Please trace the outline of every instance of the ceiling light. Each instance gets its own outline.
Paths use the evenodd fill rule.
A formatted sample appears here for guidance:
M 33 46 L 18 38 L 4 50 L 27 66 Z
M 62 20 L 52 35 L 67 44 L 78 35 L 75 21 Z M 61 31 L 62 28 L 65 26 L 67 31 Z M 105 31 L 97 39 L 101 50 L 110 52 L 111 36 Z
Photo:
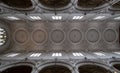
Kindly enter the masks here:
M 4 38 L 3 37 L 3 35 L 0 35 L 0 39 Z
M 73 53 L 73 56 L 85 56 L 81 53 Z
M 41 17 L 39 16 L 29 16 L 31 19 L 36 20 L 41 20 Z
M 93 19 L 97 20 L 102 19 L 106 17 L 104 16 L 98 16 Z
M 74 15 L 73 20 L 79 20 L 83 18 L 85 16 L 75 16 Z
M 113 18 L 116 20 L 120 20 L 120 17 L 115 17 L 117 18 Z
M 21 53 L 15 53 L 7 55 L 7 57 L 14 57 L 20 54 Z
M 61 20 L 62 18 L 62 16 L 52 16 L 52 19 L 55 20 Z
M 62 53 L 53 53 L 52 56 L 54 57 L 55 56 L 59 57 L 62 56 Z
M 34 53 L 29 56 L 31 57 L 40 57 L 41 55 L 41 53 Z
M 105 56 L 105 54 L 99 52 L 95 52 L 94 54 L 100 56 Z
M 7 16 L 6 18 L 10 20 L 21 20 L 19 18 L 12 16 Z
M 119 54 L 120 56 L 120 52 L 114 52 L 115 54 Z

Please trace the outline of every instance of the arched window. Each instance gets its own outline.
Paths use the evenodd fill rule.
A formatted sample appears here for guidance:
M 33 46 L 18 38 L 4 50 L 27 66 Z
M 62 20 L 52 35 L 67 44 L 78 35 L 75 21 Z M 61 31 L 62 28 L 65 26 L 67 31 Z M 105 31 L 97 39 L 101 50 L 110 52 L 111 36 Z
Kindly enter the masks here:
M 7 37 L 7 35 L 5 29 L 1 28 L 0 29 L 0 46 L 4 45 L 6 41 Z

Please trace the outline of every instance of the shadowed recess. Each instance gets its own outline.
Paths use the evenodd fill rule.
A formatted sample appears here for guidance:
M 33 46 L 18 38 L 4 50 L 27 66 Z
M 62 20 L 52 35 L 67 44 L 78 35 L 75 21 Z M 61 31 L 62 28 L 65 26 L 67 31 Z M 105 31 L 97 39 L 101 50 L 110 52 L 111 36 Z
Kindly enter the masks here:
M 71 73 L 71 71 L 67 68 L 63 66 L 55 65 L 51 66 L 49 66 L 42 69 L 39 73 Z
M 113 67 L 120 71 L 120 64 L 114 64 Z
M 70 3 L 70 0 L 39 0 L 40 3 L 45 6 L 52 8 L 60 8 L 66 6 Z
M 77 2 L 78 6 L 85 8 L 91 8 L 98 7 L 110 1 L 111 0 L 78 0 L 78 4 Z
M 119 2 L 111 6 L 114 8 L 120 8 L 120 0 Z
M 79 69 L 79 73 L 113 73 L 108 70 L 102 67 L 95 65 L 82 65 L 84 66 L 80 66 Z
M 21 66 L 17 66 L 9 68 L 1 72 L 2 73 L 31 73 L 32 69 L 32 67 L 23 65 Z
M 1 0 L 3 3 L 9 6 L 19 8 L 27 8 L 32 7 L 32 3 L 31 0 Z

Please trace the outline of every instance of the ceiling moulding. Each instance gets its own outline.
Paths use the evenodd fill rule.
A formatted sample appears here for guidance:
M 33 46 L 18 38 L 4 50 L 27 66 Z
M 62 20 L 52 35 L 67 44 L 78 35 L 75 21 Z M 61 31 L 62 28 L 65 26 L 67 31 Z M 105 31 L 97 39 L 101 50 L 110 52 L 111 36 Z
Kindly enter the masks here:
M 1 3 L 1 5 L 4 7 L 16 10 L 33 10 L 34 8 L 33 2 L 30 0 L 1 0 L 2 5 Z
M 104 8 L 110 5 L 107 3 L 111 1 L 112 0 L 79 0 L 76 2 L 76 6 L 75 7 L 80 10 L 96 10 Z
M 39 7 L 40 7 L 44 9 L 51 10 L 63 10 L 71 7 L 72 5 L 71 1 L 72 2 L 75 0 L 38 0 L 39 5 L 38 3 Z

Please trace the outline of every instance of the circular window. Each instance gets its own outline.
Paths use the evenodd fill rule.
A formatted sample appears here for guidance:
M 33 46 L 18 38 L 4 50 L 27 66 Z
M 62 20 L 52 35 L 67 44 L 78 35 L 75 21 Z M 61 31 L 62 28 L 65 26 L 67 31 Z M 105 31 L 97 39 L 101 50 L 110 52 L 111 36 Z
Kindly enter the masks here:
M 70 3 L 70 0 L 39 0 L 40 3 L 45 6 L 52 8 L 60 8 L 66 6 Z
M 1 72 L 2 73 L 31 73 L 32 69 L 32 67 L 28 66 L 20 65 L 22 66 L 17 66 L 9 68 Z
M 63 66 L 55 65 L 51 66 L 49 66 L 42 69 L 39 73 L 71 73 L 71 71 L 67 68 Z
M 7 34 L 5 30 L 6 29 L 0 28 L 0 46 L 4 45 L 6 41 L 7 37 Z
M 103 67 L 96 65 L 82 65 L 84 66 L 80 66 L 79 69 L 79 73 L 113 73 Z

